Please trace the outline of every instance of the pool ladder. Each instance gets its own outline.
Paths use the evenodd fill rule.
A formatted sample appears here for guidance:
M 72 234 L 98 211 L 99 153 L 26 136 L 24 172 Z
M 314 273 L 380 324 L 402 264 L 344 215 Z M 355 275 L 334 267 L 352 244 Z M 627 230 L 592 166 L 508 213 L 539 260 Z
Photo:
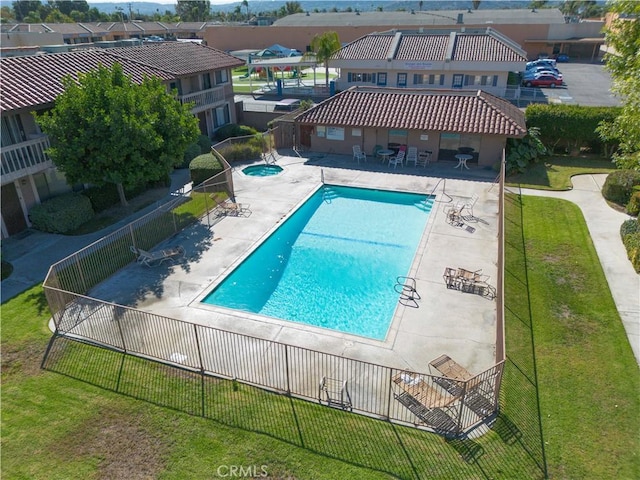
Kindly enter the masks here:
M 416 308 L 419 306 L 417 302 L 421 297 L 416 288 L 416 282 L 413 277 L 399 276 L 396 279 L 396 283 L 394 287 L 395 291 L 400 294 L 399 302 L 406 306 L 410 306 Z

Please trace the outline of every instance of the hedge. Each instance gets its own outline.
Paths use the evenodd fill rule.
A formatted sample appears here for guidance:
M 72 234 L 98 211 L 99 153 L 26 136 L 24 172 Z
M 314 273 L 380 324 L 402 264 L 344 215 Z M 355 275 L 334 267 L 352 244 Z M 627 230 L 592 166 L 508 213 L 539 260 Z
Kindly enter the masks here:
M 627 252 L 628 257 L 637 273 L 640 273 L 640 219 L 632 219 L 624 222 L 621 227 L 620 232 L 622 240 Z
M 609 174 L 606 179 L 602 189 L 602 194 L 606 200 L 610 201 L 624 207 L 629 203 L 635 186 L 640 184 L 640 171 L 630 170 L 618 170 Z
M 30 211 L 29 215 L 34 228 L 43 231 L 53 233 L 66 233 L 75 230 L 92 218 L 94 214 L 89 198 L 79 193 L 74 192 L 58 196 L 34 206 Z
M 525 111 L 525 117 L 528 128 L 535 127 L 540 128 L 540 138 L 547 147 L 556 150 L 561 149 L 567 152 L 574 151 L 584 147 L 596 152 L 603 152 L 605 146 L 596 130 L 602 121 L 612 122 L 621 112 L 621 107 L 597 107 L 561 104 L 530 104 Z
M 209 153 L 207 154 L 201 154 L 192 160 L 189 166 L 190 172 L 190 176 L 194 186 L 200 185 L 202 182 L 223 171 L 223 167 L 218 159 L 213 154 Z

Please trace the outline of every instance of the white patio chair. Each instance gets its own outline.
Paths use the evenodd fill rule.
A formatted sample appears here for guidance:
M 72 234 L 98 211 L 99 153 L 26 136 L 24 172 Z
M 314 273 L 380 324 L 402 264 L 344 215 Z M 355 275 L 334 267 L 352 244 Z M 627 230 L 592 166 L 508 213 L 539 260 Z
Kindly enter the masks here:
M 398 165 L 403 166 L 403 164 L 405 157 L 405 152 L 404 150 L 400 150 L 397 155 L 389 158 L 389 166 L 393 165 L 395 170 Z
M 359 164 L 361 160 L 365 162 L 366 162 L 366 154 L 362 151 L 360 146 L 358 145 L 354 145 L 353 148 L 353 156 L 354 160 L 357 160 Z
M 479 200 L 479 196 L 477 194 L 473 194 L 470 200 L 462 204 L 460 210 L 461 213 L 465 210 L 469 211 L 471 217 L 474 217 L 474 213 L 473 210 L 474 206 L 477 202 Z
M 409 147 L 407 151 L 407 153 L 405 162 L 406 164 L 413 163 L 417 167 L 418 157 L 417 147 Z

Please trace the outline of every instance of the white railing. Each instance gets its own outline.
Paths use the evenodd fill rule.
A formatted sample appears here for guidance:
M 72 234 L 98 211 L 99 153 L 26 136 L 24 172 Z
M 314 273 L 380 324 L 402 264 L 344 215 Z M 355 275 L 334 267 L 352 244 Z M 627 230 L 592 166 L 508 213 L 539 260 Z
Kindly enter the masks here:
M 181 103 L 193 103 L 192 112 L 194 113 L 203 110 L 212 105 L 224 102 L 225 100 L 225 91 L 224 87 L 217 87 L 180 96 Z
M 46 152 L 50 145 L 49 136 L 43 135 L 37 138 L 2 148 L 1 157 L 1 174 L 3 179 L 3 183 L 16 179 L 27 174 L 32 174 L 50 167 L 52 163 L 50 158 Z

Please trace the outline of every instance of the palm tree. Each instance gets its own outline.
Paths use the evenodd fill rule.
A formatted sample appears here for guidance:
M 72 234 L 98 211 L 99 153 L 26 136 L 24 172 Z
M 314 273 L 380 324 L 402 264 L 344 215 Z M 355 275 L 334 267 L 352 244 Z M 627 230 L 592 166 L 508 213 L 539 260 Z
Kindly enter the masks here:
M 241 5 L 242 3 L 242 6 L 246 7 L 247 13 L 247 20 L 250 20 L 249 7 L 248 0 L 242 0 Z
M 318 62 L 324 63 L 326 76 L 325 81 L 327 88 L 329 81 L 329 70 L 328 61 L 334 53 L 336 53 L 341 48 L 341 44 L 337 32 L 333 31 L 327 31 L 321 34 L 316 34 L 311 41 L 311 48 L 315 55 Z

